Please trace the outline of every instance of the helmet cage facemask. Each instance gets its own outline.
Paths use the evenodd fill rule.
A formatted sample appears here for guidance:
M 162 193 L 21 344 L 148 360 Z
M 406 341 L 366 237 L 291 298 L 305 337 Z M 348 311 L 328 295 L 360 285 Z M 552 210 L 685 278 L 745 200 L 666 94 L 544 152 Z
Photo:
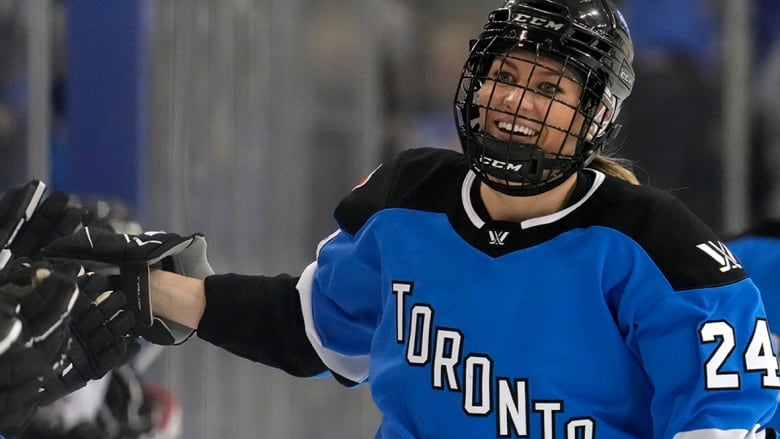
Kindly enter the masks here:
M 607 88 L 605 79 L 575 57 L 565 54 L 554 46 L 549 35 L 537 35 L 532 31 L 520 27 L 504 26 L 493 31 L 489 24 L 479 40 L 474 41 L 467 61 L 464 67 L 455 101 L 456 119 L 463 149 L 473 171 L 489 186 L 503 193 L 518 196 L 529 196 L 545 192 L 563 183 L 570 176 L 591 162 L 603 145 L 616 135 L 618 127 L 612 123 L 617 112 L 616 102 Z M 543 150 L 538 143 L 539 135 L 533 143 L 511 134 L 508 140 L 500 140 L 486 133 L 480 125 L 480 114 L 487 111 L 504 111 L 492 102 L 497 84 L 519 87 L 521 95 L 511 115 L 513 123 L 525 121 L 542 129 L 563 132 L 563 139 L 556 152 L 548 146 Z M 549 70 L 551 63 L 544 60 L 552 60 L 560 65 L 557 87 L 565 77 L 578 83 L 582 89 L 582 94 L 576 105 L 567 104 L 556 96 L 558 91 L 549 96 L 550 104 L 541 120 L 533 120 L 518 114 L 523 101 L 530 93 L 538 93 L 528 84 L 537 68 Z M 532 54 L 531 73 L 518 84 L 506 84 L 489 77 L 491 67 L 497 59 L 502 67 L 508 58 L 525 63 L 530 60 L 514 58 L 515 48 L 523 49 L 526 54 Z M 574 112 L 567 126 L 555 126 L 547 121 L 552 107 L 559 104 L 569 106 Z M 563 149 L 570 137 L 576 137 L 574 153 L 570 155 L 564 154 Z M 582 125 L 574 132 L 577 115 Z M 490 93 L 489 97 L 480 101 L 480 93 Z

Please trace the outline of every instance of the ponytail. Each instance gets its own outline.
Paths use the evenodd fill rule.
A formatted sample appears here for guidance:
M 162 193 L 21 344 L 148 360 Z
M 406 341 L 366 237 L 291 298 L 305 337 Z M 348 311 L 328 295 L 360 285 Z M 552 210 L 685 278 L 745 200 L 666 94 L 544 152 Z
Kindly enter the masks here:
M 626 159 L 614 157 L 598 154 L 589 165 L 588 167 L 598 170 L 606 174 L 620 179 L 636 185 L 640 184 L 638 179 L 631 169 L 631 162 Z

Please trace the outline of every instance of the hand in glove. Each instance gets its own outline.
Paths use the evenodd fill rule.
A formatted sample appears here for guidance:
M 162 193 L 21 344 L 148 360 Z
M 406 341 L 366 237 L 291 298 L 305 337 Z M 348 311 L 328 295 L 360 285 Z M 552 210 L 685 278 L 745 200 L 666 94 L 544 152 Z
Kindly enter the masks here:
M 78 292 L 77 286 L 71 277 L 39 267 L 32 267 L 13 271 L 7 270 L 0 275 L 0 351 L 0 434 L 11 435 L 16 434 L 24 428 L 38 406 L 40 382 L 53 375 L 60 373 L 65 364 L 64 355 L 71 341 L 68 323 Z
M 69 197 L 64 191 L 55 191 L 41 203 L 47 186 L 42 182 L 35 179 L 23 185 L 13 187 L 5 191 L 0 201 L 0 242 L 3 252 L 0 258 L 0 269 L 12 258 L 25 257 L 40 260 L 40 248 L 57 238 L 71 234 L 77 230 L 82 224 L 83 209 L 68 206 Z
M 0 244 L 2 247 L 0 257 L 0 268 L 4 267 L 11 258 L 12 250 L 10 248 L 21 228 L 30 219 L 37 208 L 45 191 L 45 184 L 37 180 L 33 180 L 23 185 L 13 187 L 6 190 L 0 198 Z
M 124 291 L 128 299 L 127 307 L 135 316 L 134 332 L 154 343 L 167 345 L 184 343 L 195 331 L 174 322 L 155 316 L 151 307 L 149 284 L 149 267 L 170 271 L 188 276 L 202 279 L 214 273 L 206 258 L 206 240 L 200 233 L 187 236 L 163 232 L 148 232 L 138 235 L 119 234 L 107 230 L 85 227 L 74 234 L 56 240 L 42 250 L 42 255 L 53 262 L 60 261 L 75 261 L 89 270 L 110 276 L 114 288 Z
M 67 352 L 68 364 L 61 374 L 53 376 L 42 384 L 43 389 L 41 406 L 47 404 L 84 386 L 89 380 L 98 379 L 113 369 L 129 361 L 138 351 L 140 346 L 134 338 L 128 336 L 135 323 L 133 314 L 123 309 L 126 305 L 125 295 L 120 290 L 113 290 L 107 277 L 94 273 L 79 276 L 78 283 L 80 292 L 72 313 L 70 328 L 74 339 Z
M 27 257 L 36 260 L 41 260 L 40 248 L 58 238 L 72 234 L 83 225 L 84 209 L 68 205 L 70 197 L 67 193 L 58 190 L 51 193 L 37 208 L 30 219 L 22 227 L 10 248 L 14 257 Z

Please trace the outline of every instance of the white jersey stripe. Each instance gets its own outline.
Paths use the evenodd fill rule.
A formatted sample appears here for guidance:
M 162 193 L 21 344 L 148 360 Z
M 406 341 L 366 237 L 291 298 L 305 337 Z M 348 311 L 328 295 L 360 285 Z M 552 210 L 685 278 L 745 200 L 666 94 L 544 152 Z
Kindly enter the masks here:
M 755 425 L 752 430 L 748 431 L 743 429 L 722 430 L 718 429 L 704 429 L 678 433 L 674 435 L 673 439 L 764 439 L 766 435 L 765 431 L 758 432 L 760 425 Z
M 305 268 L 296 286 L 300 297 L 302 312 L 307 336 L 311 344 L 325 365 L 334 372 L 354 382 L 361 383 L 367 379 L 370 362 L 370 355 L 350 356 L 341 354 L 324 347 L 317 332 L 313 316 L 312 303 L 312 285 L 317 266 L 316 260 Z

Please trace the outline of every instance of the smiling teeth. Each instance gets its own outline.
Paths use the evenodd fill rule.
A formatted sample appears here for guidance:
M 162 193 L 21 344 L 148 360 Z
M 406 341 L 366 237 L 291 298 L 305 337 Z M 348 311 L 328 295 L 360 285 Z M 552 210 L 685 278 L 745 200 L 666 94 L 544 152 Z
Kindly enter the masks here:
M 498 127 L 503 130 L 513 132 L 511 133 L 519 134 L 527 136 L 534 136 L 538 134 L 535 130 L 525 126 L 516 125 L 506 122 L 499 122 Z

